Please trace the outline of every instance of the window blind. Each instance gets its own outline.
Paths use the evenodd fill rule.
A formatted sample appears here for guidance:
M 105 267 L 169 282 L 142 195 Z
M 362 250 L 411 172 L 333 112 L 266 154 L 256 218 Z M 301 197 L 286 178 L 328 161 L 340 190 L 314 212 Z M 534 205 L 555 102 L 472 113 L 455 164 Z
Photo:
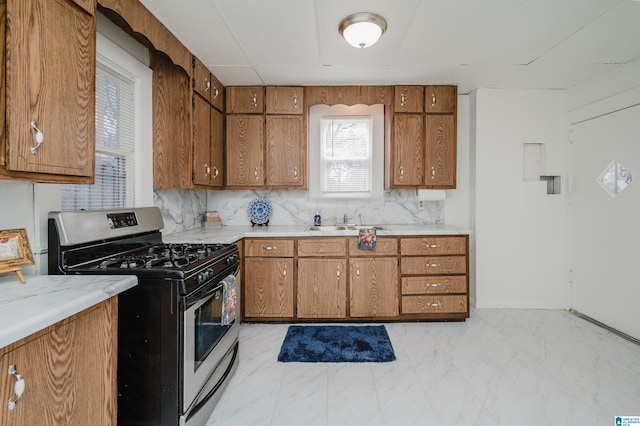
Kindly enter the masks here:
M 98 62 L 96 69 L 96 148 L 95 183 L 90 185 L 62 185 L 62 210 L 125 208 L 134 204 L 134 173 L 135 153 L 134 149 L 135 133 L 135 82 L 109 65 Z
M 321 190 L 323 194 L 371 193 L 371 168 L 372 142 L 371 117 L 342 117 L 323 117 L 322 122 L 321 151 Z

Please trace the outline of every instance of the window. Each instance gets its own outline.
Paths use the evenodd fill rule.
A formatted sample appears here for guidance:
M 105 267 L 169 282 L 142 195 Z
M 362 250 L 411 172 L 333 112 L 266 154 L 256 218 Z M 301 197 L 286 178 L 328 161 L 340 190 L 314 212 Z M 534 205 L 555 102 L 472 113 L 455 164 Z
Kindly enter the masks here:
M 349 106 L 343 105 L 315 105 L 310 108 L 309 121 L 309 183 L 310 197 L 317 199 L 380 198 L 384 197 L 384 105 L 362 105 Z
M 96 69 L 96 146 L 95 183 L 91 185 L 64 185 L 62 189 L 62 210 L 125 208 L 133 203 L 133 182 L 135 157 L 134 144 L 135 125 L 134 127 L 135 82 L 98 61 Z
M 323 117 L 322 121 L 321 144 L 321 183 L 322 193 L 339 193 L 343 194 L 364 193 L 370 194 L 371 188 L 371 164 L 372 150 L 371 117 L 358 117 L 342 116 L 340 117 Z

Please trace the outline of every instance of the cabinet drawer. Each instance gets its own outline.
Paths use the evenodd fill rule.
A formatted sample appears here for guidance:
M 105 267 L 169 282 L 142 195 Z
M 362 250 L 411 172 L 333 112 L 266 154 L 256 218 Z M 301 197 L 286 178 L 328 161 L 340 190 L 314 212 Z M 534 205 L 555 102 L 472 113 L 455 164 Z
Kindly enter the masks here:
M 467 270 L 466 265 L 466 256 L 434 256 L 432 257 L 403 257 L 401 260 L 401 274 L 424 274 L 428 275 L 451 274 L 466 274 Z
M 245 256 L 250 257 L 260 256 L 261 257 L 293 257 L 294 253 L 294 241 L 289 239 L 249 239 L 245 241 Z
M 349 239 L 348 243 L 349 247 L 349 256 L 364 256 L 368 257 L 373 256 L 382 256 L 397 255 L 397 238 L 382 238 L 378 237 L 376 241 L 376 248 L 372 250 L 362 250 L 358 249 L 358 238 Z
M 402 296 L 402 314 L 441 313 L 467 313 L 467 295 L 439 295 L 437 296 Z
M 404 112 L 419 113 L 423 112 L 424 98 L 424 86 L 394 86 L 394 112 Z
M 268 86 L 266 89 L 266 104 L 265 109 L 267 114 L 303 114 L 303 87 Z
M 419 238 L 403 238 L 401 241 L 401 255 L 449 255 L 466 254 L 466 237 L 462 236 L 458 237 L 434 236 L 427 236 Z
M 315 257 L 324 256 L 346 256 L 346 240 L 343 238 L 314 238 L 312 239 L 304 239 L 298 240 L 298 248 L 297 250 L 298 256 L 304 257 L 317 256 Z
M 439 293 L 467 293 L 467 276 L 426 276 L 422 277 L 402 277 L 402 295 L 408 295 L 432 294 Z
M 457 86 L 425 86 L 425 113 L 452 113 L 456 112 L 457 106 Z

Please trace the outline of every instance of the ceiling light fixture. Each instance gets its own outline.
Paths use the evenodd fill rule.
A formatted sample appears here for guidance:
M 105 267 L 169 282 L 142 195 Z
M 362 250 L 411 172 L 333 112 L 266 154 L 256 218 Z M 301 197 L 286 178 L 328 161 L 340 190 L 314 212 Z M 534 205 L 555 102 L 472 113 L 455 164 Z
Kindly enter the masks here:
M 377 42 L 387 28 L 386 20 L 381 16 L 377 14 L 369 12 L 360 12 L 348 16 L 341 21 L 339 25 L 339 31 L 343 38 L 351 45 L 357 48 L 366 48 L 371 46 Z

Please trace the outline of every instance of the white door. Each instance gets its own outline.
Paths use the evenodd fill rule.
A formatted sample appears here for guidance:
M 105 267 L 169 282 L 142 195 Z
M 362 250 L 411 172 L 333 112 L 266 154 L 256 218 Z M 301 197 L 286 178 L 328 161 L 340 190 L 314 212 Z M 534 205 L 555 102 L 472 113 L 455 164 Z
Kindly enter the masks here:
M 571 224 L 571 265 L 572 269 L 571 302 L 573 309 L 636 338 L 640 338 L 639 304 L 640 300 L 640 206 L 640 107 L 638 105 L 572 125 L 570 214 Z M 625 190 L 612 198 L 596 180 L 613 160 L 618 162 L 632 174 L 633 180 Z

